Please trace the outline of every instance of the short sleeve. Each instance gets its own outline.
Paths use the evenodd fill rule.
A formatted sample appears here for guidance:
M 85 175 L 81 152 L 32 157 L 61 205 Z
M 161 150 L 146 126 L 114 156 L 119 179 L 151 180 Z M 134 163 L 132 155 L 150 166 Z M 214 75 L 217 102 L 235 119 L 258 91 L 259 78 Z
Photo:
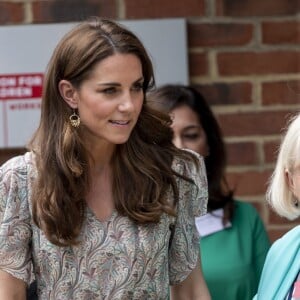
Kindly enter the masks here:
M 0 167 L 0 269 L 7 272 L 15 277 L 24 281 L 29 284 L 31 280 L 31 256 L 30 245 L 32 233 L 31 232 L 31 221 L 27 196 L 28 192 L 27 183 L 27 169 L 24 156 L 19 156 L 10 160 Z
M 262 220 L 254 207 L 250 206 L 250 203 L 249 205 L 253 212 L 252 214 L 253 220 L 252 219 L 253 233 L 253 245 L 254 261 L 254 265 L 257 283 L 258 284 L 266 256 L 270 247 L 270 241 Z
M 190 162 L 176 161 L 174 166 L 176 171 L 193 180 L 193 183 L 182 179 L 178 179 L 179 195 L 179 199 L 177 207 L 177 213 L 169 250 L 169 270 L 170 284 L 173 285 L 182 282 L 190 273 L 195 267 L 199 258 L 199 235 L 195 223 L 195 217 L 205 214 L 207 209 L 208 193 L 206 172 L 204 162 L 202 157 L 195 153 L 198 164 L 198 169 L 195 163 Z

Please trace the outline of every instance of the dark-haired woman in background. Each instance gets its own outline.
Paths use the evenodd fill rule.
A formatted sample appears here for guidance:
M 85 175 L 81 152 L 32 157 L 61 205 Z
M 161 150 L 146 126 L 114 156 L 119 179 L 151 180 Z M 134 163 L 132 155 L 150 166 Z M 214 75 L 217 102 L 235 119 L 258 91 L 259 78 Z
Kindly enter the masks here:
M 235 200 L 233 196 L 233 191 L 228 187 L 225 176 L 226 162 L 226 153 L 221 130 L 213 113 L 203 96 L 195 88 L 179 85 L 165 85 L 150 93 L 148 100 L 152 107 L 170 114 L 173 120 L 172 127 L 174 135 L 173 142 L 177 147 L 190 149 L 204 156 L 207 172 L 209 195 L 208 208 L 209 214 L 196 219 L 197 227 L 202 238 L 200 243 L 203 271 L 213 300 L 247 300 L 252 298 L 256 292 L 262 268 L 270 243 L 262 221 L 255 209 L 251 204 Z

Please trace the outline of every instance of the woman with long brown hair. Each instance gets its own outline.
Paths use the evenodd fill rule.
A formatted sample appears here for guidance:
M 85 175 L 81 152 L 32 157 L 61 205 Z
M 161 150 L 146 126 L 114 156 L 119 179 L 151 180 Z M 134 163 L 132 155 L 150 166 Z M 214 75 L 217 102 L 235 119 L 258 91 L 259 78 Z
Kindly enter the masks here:
M 0 299 L 24 299 L 26 285 L 36 278 L 38 298 L 46 299 L 168 299 L 171 284 L 171 299 L 210 299 L 200 268 L 197 230 L 193 218 L 205 213 L 207 200 L 206 174 L 202 158 L 194 153 L 179 150 L 172 145 L 172 132 L 169 126 L 170 118 L 149 108 L 145 96 L 146 92 L 154 83 L 152 64 L 142 44 L 134 34 L 116 22 L 96 18 L 81 23 L 64 36 L 56 48 L 49 63 L 44 82 L 40 124 L 26 154 L 11 159 L 0 168 Z

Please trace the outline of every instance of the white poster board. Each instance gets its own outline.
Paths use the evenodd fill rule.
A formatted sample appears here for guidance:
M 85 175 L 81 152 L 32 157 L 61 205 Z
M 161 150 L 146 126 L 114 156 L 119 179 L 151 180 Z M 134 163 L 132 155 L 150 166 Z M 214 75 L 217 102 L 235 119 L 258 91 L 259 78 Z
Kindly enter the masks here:
M 62 36 L 77 23 L 61 23 L 55 24 L 0 26 L 0 142 L 0 148 L 15 147 L 24 147 L 38 125 L 40 114 L 40 103 L 43 75 L 47 64 L 56 45 Z M 168 83 L 188 84 L 188 65 L 186 24 L 184 19 L 163 19 L 155 20 L 122 21 L 122 23 L 134 32 L 143 42 L 152 60 L 157 85 Z

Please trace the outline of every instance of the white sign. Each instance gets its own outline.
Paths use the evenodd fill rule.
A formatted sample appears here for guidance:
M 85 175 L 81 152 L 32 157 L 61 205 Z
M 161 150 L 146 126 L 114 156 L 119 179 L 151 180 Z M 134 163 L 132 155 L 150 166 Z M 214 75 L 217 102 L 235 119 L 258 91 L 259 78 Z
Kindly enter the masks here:
M 11 147 L 24 147 L 38 126 L 40 115 L 40 104 L 43 75 L 49 60 L 55 47 L 64 34 L 77 24 L 75 23 L 52 24 L 1 26 L 0 31 L 0 142 L 0 148 Z M 184 19 L 164 19 L 161 20 L 122 21 L 122 23 L 135 33 L 143 42 L 153 62 L 156 84 L 161 85 L 167 83 L 188 83 L 188 73 L 186 24 Z

